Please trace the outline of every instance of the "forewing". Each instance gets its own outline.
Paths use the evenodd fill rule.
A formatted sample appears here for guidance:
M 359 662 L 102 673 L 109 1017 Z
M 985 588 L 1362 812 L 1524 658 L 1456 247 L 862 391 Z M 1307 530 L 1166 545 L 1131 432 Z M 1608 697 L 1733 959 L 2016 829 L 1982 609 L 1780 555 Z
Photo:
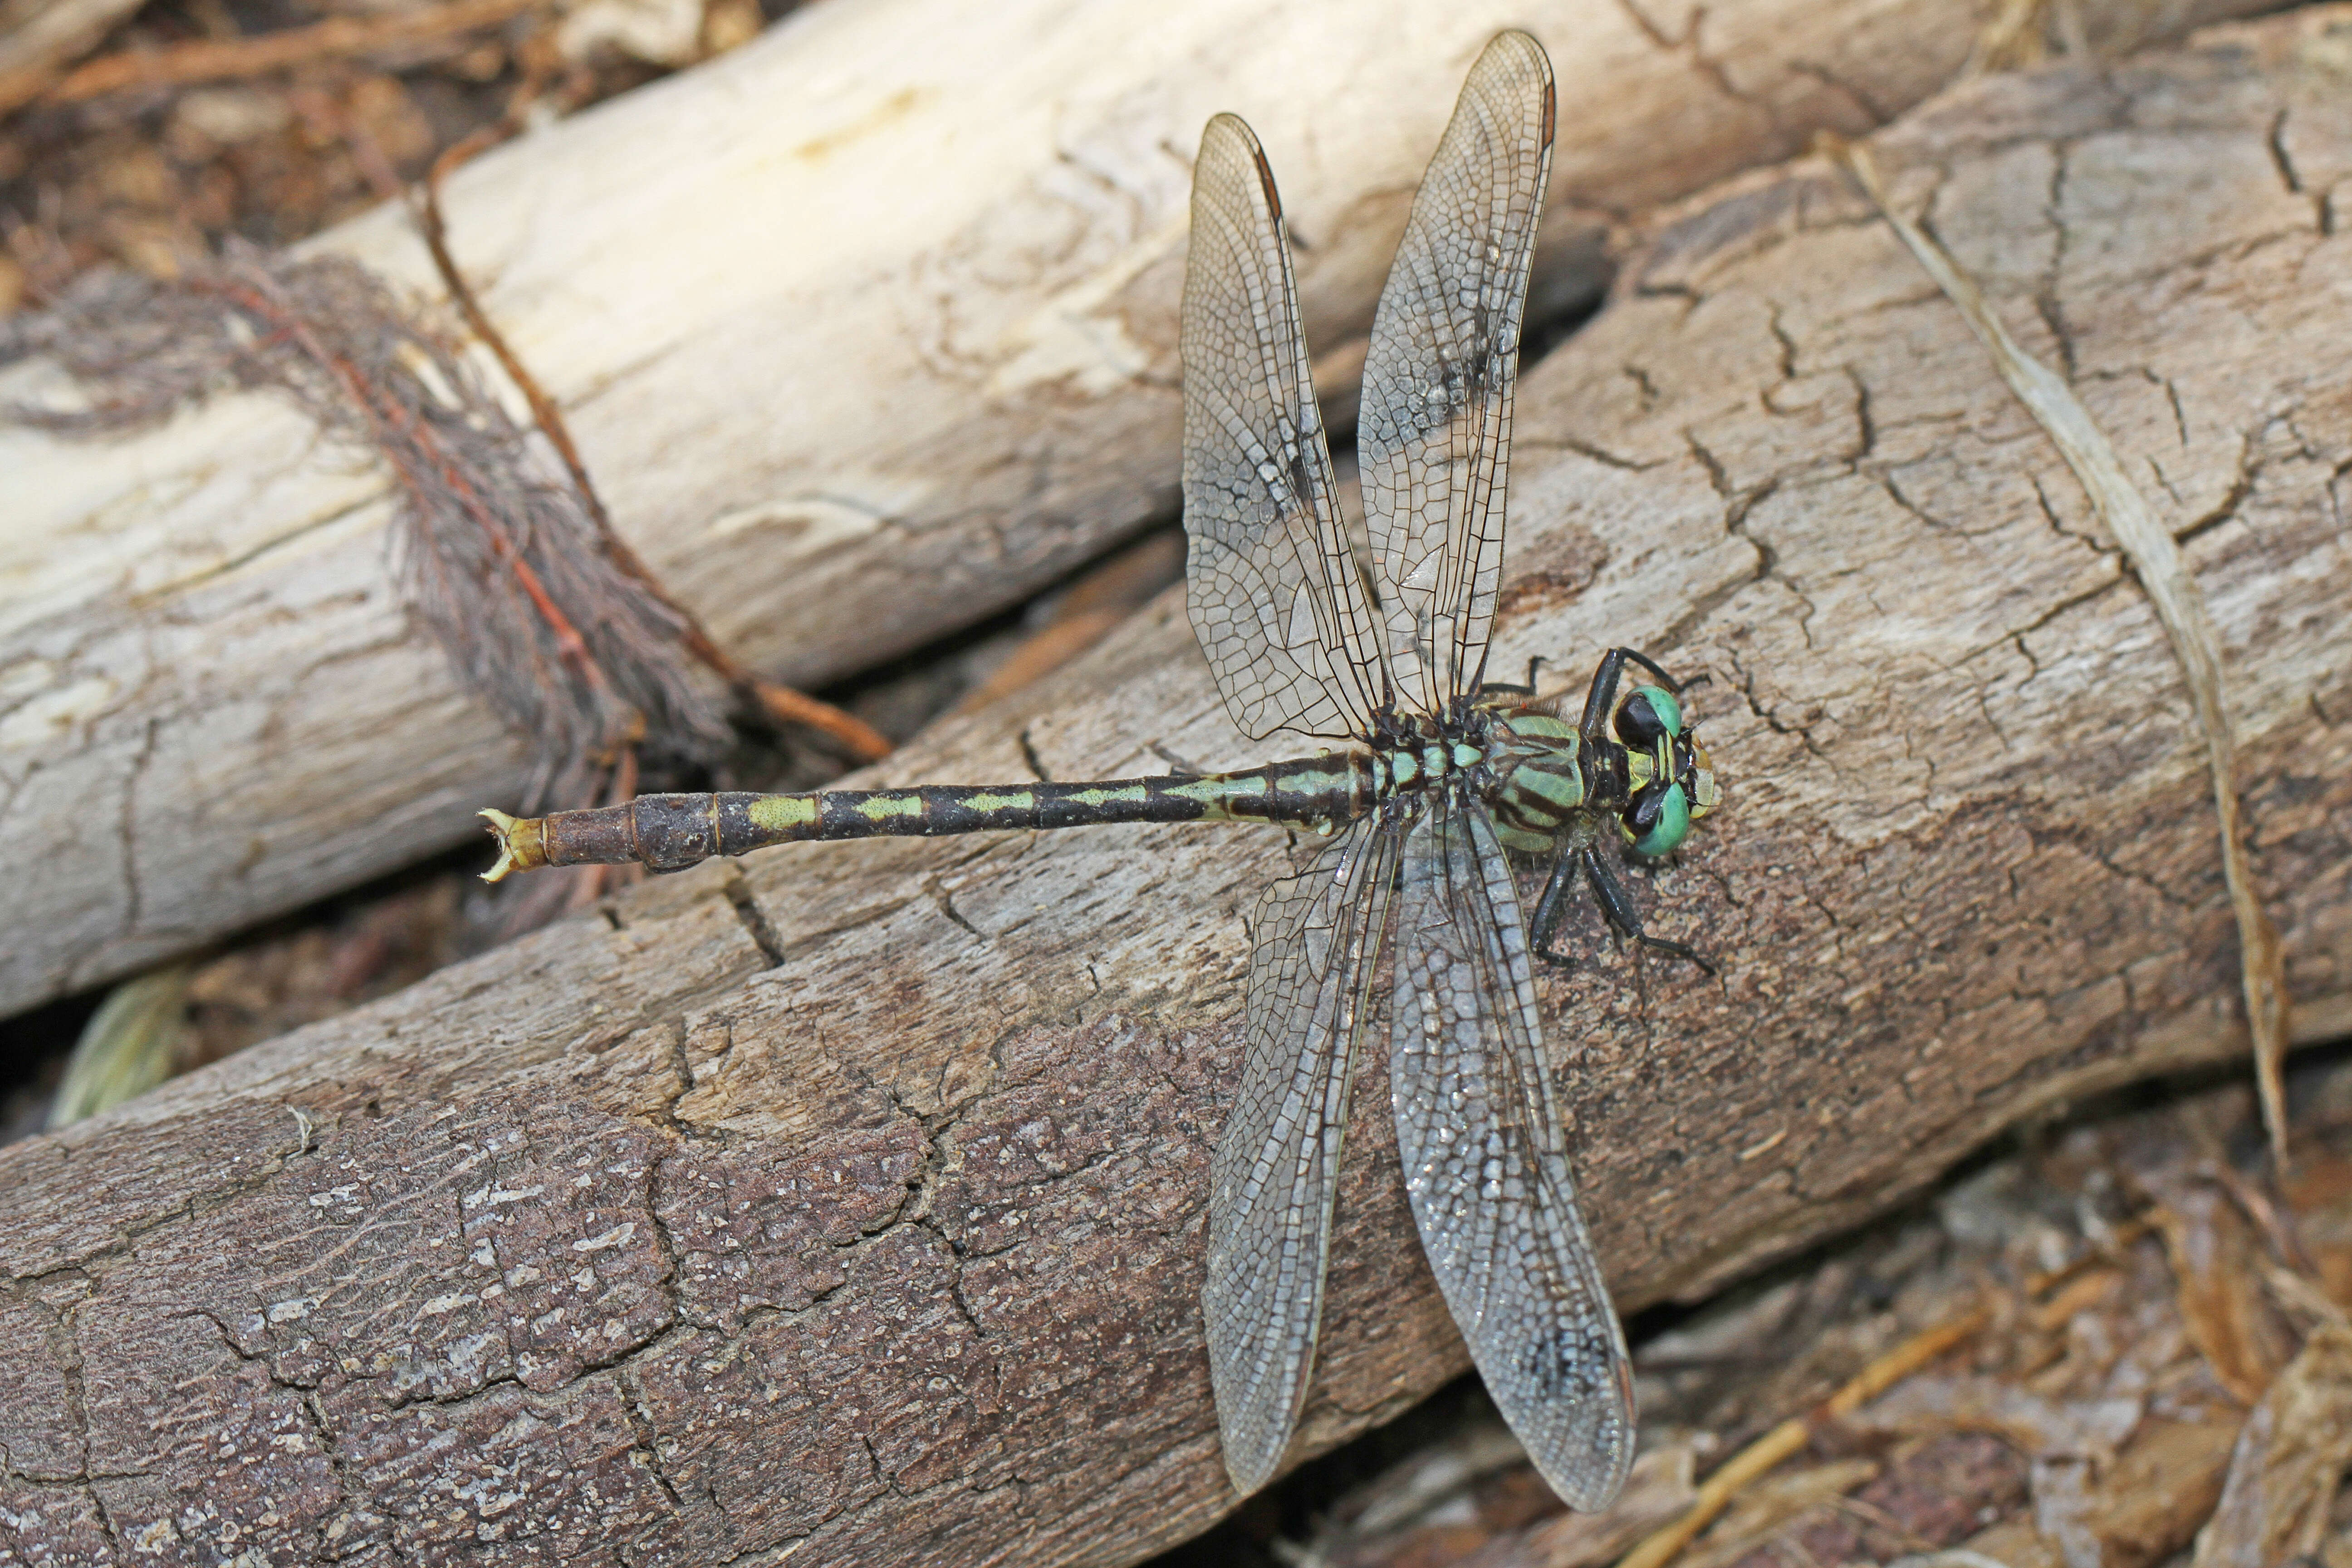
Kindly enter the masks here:
M 1196 164 L 1181 335 L 1184 397 L 1183 515 L 1189 537 L 1188 598 L 1191 619 L 1234 724 L 1253 739 L 1284 729 L 1332 739 L 1364 734 L 1389 691 L 1380 632 L 1336 506 L 1331 466 L 1298 322 L 1295 287 L 1274 181 L 1255 135 L 1238 117 L 1219 114 L 1207 124 Z
M 1311 1366 L 1320 1315 L 1333 1200 L 1356 1045 L 1370 1002 L 1370 978 L 1385 928 L 1402 832 L 1376 818 L 1365 818 L 1321 853 L 1303 874 L 1276 882 L 1259 903 L 1248 992 L 1245 1060 L 1240 1089 L 1213 1157 L 1204 1315 L 1225 1464 L 1238 1491 L 1252 1493 L 1271 1477 L 1289 1441 Z
M 1433 713 L 1478 684 L 1500 576 L 1511 409 L 1529 267 L 1550 163 L 1555 109 L 1551 69 L 1540 46 L 1524 33 L 1505 32 L 1489 44 L 1470 72 L 1450 124 L 1423 181 L 1376 314 L 1364 376 L 1359 440 L 1367 513 L 1388 624 L 1388 645 L 1402 700 Z
M 1456 800 L 1417 823 L 1402 849 L 1391 1072 L 1393 1107 L 1408 1192 L 1428 1259 L 1496 1405 L 1553 1489 L 1575 1509 L 1600 1509 L 1619 1492 L 1633 1455 L 1634 1411 L 1626 1348 L 1575 1200 L 1540 1037 L 1528 944 L 1510 871 L 1482 805 Z

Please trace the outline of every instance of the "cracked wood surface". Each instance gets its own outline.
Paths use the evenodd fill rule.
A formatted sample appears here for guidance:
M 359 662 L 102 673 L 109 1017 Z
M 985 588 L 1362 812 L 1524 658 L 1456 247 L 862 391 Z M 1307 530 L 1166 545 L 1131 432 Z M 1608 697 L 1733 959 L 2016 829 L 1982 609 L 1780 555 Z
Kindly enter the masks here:
M 670 878 L 368 1008 L 237 1057 L 70 1131 L 0 1152 L 0 1560 L 364 1561 L 723 1562 L 797 1544 L 804 1562 L 1131 1562 L 1227 1510 L 1198 1321 L 1207 1159 L 1236 1068 L 1247 911 L 1285 849 L 1273 831 L 1171 826 L 789 847 Z M 1607 952 L 1542 993 L 1586 1212 L 1622 1306 L 1686 1296 L 1902 1199 L 2003 1124 L 2147 1071 L 2240 1057 L 2234 960 L 2198 737 L 2162 633 L 2069 476 L 1949 308 L 1855 193 L 1819 164 L 1722 189 L 1659 227 L 1607 312 L 1525 376 L 1498 668 L 1538 653 L 1576 666 L 1621 638 L 1713 679 L 1693 695 L 1728 795 L 1678 862 L 1636 889 L 1664 934 L 1704 944 L 1722 978 Z M 2301 1036 L 2352 1028 L 2352 655 L 2341 630 L 2352 469 L 2352 9 L 2294 14 L 2123 66 L 1986 80 L 1940 98 L 1876 141 L 1898 200 L 1924 211 L 2030 350 L 2061 363 L 2189 552 L 2226 643 L 2260 874 L 2287 944 Z M 1023 778 L 1028 752 L 1057 777 L 1150 770 L 1152 743 L 1213 767 L 1244 760 L 1171 599 L 1040 690 L 890 761 L 876 780 Z M 1305 1433 L 1324 1446 L 1398 1410 L 1465 1364 L 1412 1237 L 1373 1049 L 1343 1172 L 1326 1346 Z
M 1297 237 L 1308 331 L 1327 349 L 1363 331 L 1415 184 L 1470 58 L 1499 26 L 1528 26 L 1551 47 L 1564 105 L 1538 308 L 1559 309 L 1594 288 L 1605 221 L 1803 148 L 1821 127 L 1858 134 L 1948 80 L 1969 55 L 1978 0 L 1759 0 L 1725 11 L 1603 0 L 1424 5 L 1332 0 L 1156 7 L 876 0 L 805 9 L 748 47 L 489 154 L 449 182 L 452 242 L 494 317 L 567 414 L 622 531 L 726 645 L 767 670 L 805 684 L 873 664 L 1014 602 L 1175 505 L 1180 419 L 1174 348 L 1191 150 L 1213 110 L 1244 110 L 1277 164 Z M 516 804 L 523 753 L 404 617 L 391 591 L 384 477 L 320 442 L 289 406 L 258 396 L 221 400 L 142 438 L 96 447 L 0 429 L 0 467 L 12 476 L 0 546 L 0 878 L 21 891 L 0 964 L 0 1014 L 112 978 L 458 842 L 481 803 Z M 437 294 L 404 216 L 387 208 L 317 241 Z M 2090 0 L 2077 8 L 2101 42 L 2252 8 L 2255 0 Z M 0 377 L 0 398 L 27 395 L 37 375 Z

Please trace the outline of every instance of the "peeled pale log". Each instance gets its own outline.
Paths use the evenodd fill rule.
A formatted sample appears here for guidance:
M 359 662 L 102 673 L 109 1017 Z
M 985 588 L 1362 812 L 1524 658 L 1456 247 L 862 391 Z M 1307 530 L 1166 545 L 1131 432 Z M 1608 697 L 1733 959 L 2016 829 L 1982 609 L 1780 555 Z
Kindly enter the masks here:
M 821 1563 L 1130 1562 L 1227 1511 L 1198 1319 L 1207 1157 L 1234 1084 L 1250 910 L 1286 850 L 1274 831 L 1189 826 L 792 847 L 662 880 L 378 1005 L 234 1058 L 68 1132 L 0 1152 L 1 1506 L 44 1546 L 436 1563 L 525 1543 L 570 1562 L 715 1561 L 789 1548 Z M 1727 795 L 1675 865 L 1636 887 L 1656 929 L 1711 954 L 1720 977 L 1595 944 L 1590 966 L 1541 989 L 1585 1209 L 1622 1307 L 1686 1296 L 1905 1198 L 2000 1126 L 2139 1074 L 2241 1056 L 2234 951 L 2200 742 L 2168 646 L 2064 468 L 1940 295 L 1839 176 L 1812 163 L 1727 190 L 1664 227 L 1612 308 L 1524 379 L 1497 669 L 1629 641 L 1710 682 L 1691 694 Z M 1899 198 L 1920 204 L 2028 348 L 2061 364 L 2188 550 L 2226 643 L 2258 868 L 2288 948 L 2301 1037 L 2352 1027 L 2352 651 L 2340 633 L 2352 426 L 2352 100 L 2339 75 L 2352 10 L 2296 14 L 2125 66 L 1986 80 L 1944 97 L 1877 141 Z M 1243 762 L 1172 596 L 1013 710 L 977 715 L 886 764 L 877 783 L 1154 772 L 1153 743 L 1210 766 Z M 1373 1039 L 1342 1179 L 1330 1308 L 1302 1452 L 1393 1413 L 1465 1364 L 1412 1236 Z
M 1312 335 L 1328 348 L 1363 331 L 1411 192 L 1475 50 L 1502 25 L 1532 27 L 1554 52 L 1563 106 L 1547 289 L 1555 300 L 1594 288 L 1602 216 L 1685 194 L 1734 170 L 1801 152 L 1819 127 L 1857 132 L 1948 80 L 1970 53 L 1978 0 L 1763 0 L 1731 10 L 1648 12 L 1615 0 L 1431 5 L 1320 0 L 1150 7 L 885 0 L 807 8 L 740 52 L 611 103 L 478 161 L 450 183 L 452 242 L 492 314 L 568 414 L 622 531 L 730 647 L 790 681 L 814 682 L 872 664 L 1009 605 L 1174 505 L 1178 415 L 1174 334 L 1191 152 L 1210 112 L 1245 112 L 1282 173 Z M 0 1013 L 110 978 L 451 844 L 481 802 L 513 803 L 527 750 L 467 693 L 394 599 L 386 561 L 387 481 L 271 397 L 225 398 L 143 439 L 89 446 L 0 431 L 8 600 L 0 613 L 0 879 L 20 890 L 10 941 L 0 944 Z M 404 215 L 386 208 L 319 241 L 428 292 L 437 291 Z M 2092 35 L 2130 36 L 2144 8 L 2131 0 L 2086 0 Z M 2250 8 L 2252 0 L 2205 0 L 2165 12 L 2165 26 Z M 0 399 L 39 389 L 23 374 L 0 378 Z

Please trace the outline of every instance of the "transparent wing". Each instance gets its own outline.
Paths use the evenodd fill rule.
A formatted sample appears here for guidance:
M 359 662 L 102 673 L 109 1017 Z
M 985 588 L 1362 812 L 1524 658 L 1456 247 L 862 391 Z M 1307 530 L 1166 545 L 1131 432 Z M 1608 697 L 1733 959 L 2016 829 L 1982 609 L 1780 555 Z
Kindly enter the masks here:
M 1320 1315 L 1333 1202 L 1357 1039 L 1370 1004 L 1370 978 L 1385 929 L 1402 828 L 1364 817 L 1301 873 L 1274 884 L 1259 904 L 1248 993 L 1246 1056 L 1240 1089 L 1214 1154 L 1210 1206 L 1210 1247 L 1203 1300 L 1212 1372 L 1226 1466 L 1238 1491 L 1247 1495 L 1270 1479 L 1289 1441 L 1310 1371 Z
M 1239 118 L 1219 114 L 1207 124 L 1196 164 L 1181 335 L 1184 397 L 1183 515 L 1189 537 L 1188 600 L 1192 622 L 1235 725 L 1253 739 L 1284 729 L 1332 739 L 1364 734 L 1390 690 L 1380 633 L 1335 503 L 1332 470 L 1300 331 L 1289 251 L 1279 229 L 1280 201 L 1256 138 Z
M 1624 1342 L 1577 1207 L 1540 1039 L 1528 944 L 1510 871 L 1483 806 L 1456 799 L 1417 823 L 1403 845 L 1393 1006 L 1392 1103 L 1409 1194 L 1428 1260 L 1496 1404 L 1550 1486 L 1574 1508 L 1598 1510 L 1618 1493 L 1632 1460 L 1634 1438 L 1633 1388 Z
M 1524 33 L 1504 32 L 1487 46 L 1469 74 L 1452 120 L 1421 185 L 1380 303 L 1366 362 L 1359 436 L 1365 500 L 1400 700 L 1435 714 L 1451 696 L 1474 690 L 1480 679 L 1502 561 L 1511 406 L 1529 267 L 1550 163 L 1555 110 L 1552 74 L 1541 47 Z

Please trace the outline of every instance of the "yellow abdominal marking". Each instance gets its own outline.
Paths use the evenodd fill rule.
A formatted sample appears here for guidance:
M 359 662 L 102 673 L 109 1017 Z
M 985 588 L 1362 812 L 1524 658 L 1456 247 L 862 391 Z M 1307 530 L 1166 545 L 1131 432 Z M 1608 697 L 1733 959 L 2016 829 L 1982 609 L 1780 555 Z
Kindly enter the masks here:
M 818 804 L 813 797 L 788 795 L 770 795 L 754 800 L 748 805 L 748 816 L 755 826 L 763 829 L 787 829 L 811 824 L 818 818 Z
M 964 804 L 969 808 L 977 812 L 991 812 L 1007 810 L 1029 810 L 1034 807 L 1034 794 L 1025 790 L 998 794 L 976 795 L 968 798 Z
M 1139 802 L 1147 798 L 1147 789 L 1139 784 L 1116 789 L 1089 789 L 1075 793 L 1066 798 L 1085 806 L 1093 807 L 1117 802 Z M 1022 803 L 1026 805 L 1028 797 L 1023 796 Z
M 895 816 L 917 816 L 924 811 L 924 802 L 919 795 L 893 793 L 877 795 L 858 804 L 856 808 L 863 816 L 877 821 Z
M 1163 787 L 1163 793 L 1173 797 L 1200 801 L 1206 805 L 1214 805 L 1236 795 L 1265 794 L 1269 782 L 1261 776 L 1235 780 L 1221 779 L 1204 779 L 1187 784 Z

